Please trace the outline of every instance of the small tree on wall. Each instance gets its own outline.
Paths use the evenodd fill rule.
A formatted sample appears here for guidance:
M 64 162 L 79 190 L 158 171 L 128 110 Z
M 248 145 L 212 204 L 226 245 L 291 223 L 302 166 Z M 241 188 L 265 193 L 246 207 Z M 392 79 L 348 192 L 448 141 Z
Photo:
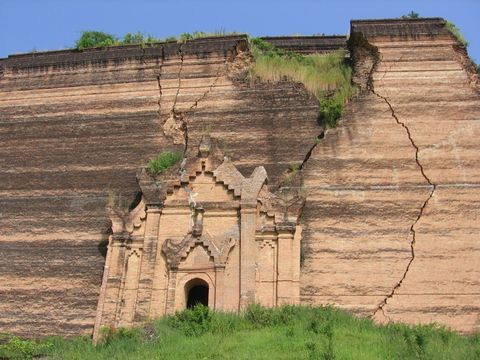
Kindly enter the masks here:
M 400 18 L 405 19 L 416 19 L 420 17 L 419 13 L 415 12 L 412 10 L 411 12 L 406 15 L 404 15 Z
M 94 47 L 104 47 L 114 45 L 117 40 L 112 34 L 105 33 L 100 31 L 84 31 L 81 36 L 76 42 L 76 47 L 81 50 Z

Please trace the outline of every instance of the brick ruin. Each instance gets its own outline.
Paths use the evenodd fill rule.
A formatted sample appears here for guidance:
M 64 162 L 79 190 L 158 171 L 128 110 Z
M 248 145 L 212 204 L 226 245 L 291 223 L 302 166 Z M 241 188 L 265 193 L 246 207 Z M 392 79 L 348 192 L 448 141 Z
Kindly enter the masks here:
M 264 167 L 256 167 L 249 177 L 244 177 L 230 160 L 224 156 L 211 138 L 207 135 L 202 138 L 196 156 L 187 157 L 178 165 L 156 178 L 143 171 L 137 179 L 143 195 L 138 205 L 130 212 L 124 212 L 120 209 L 110 209 L 113 233 L 110 238 L 97 317 L 96 331 L 102 325 L 128 326 L 156 317 L 182 310 L 199 302 L 218 311 L 237 311 L 255 302 L 269 307 L 284 304 L 299 304 L 300 240 L 301 226 L 297 225 L 304 199 L 298 196 L 285 197 L 271 193 L 267 187 L 267 175 Z
M 186 307 L 193 298 L 216 309 L 236 311 L 251 301 L 273 306 L 284 303 L 333 304 L 379 321 L 438 322 L 465 333 L 479 329 L 480 295 L 478 260 L 480 253 L 480 168 L 478 149 L 480 102 L 477 77 L 464 48 L 444 27 L 443 19 L 351 21 L 349 48 L 355 79 L 362 92 L 348 104 L 337 128 L 325 130 L 318 120 L 318 102 L 300 85 L 285 81 L 269 84 L 248 82 L 245 77 L 251 60 L 246 36 L 199 39 L 185 43 L 167 42 L 143 48 L 135 45 L 80 51 L 68 50 L 11 56 L 0 60 L 0 228 L 0 330 L 28 337 L 92 333 L 94 325 L 129 325 Z M 282 48 L 306 53 L 323 52 L 345 47 L 344 37 L 265 38 Z M 187 159 L 156 179 L 141 171 L 150 158 L 165 150 L 184 152 Z M 300 169 L 297 187 L 303 194 L 282 194 L 292 165 Z M 136 205 L 131 211 L 106 205 L 112 193 L 122 203 Z M 305 260 L 300 265 L 300 246 Z

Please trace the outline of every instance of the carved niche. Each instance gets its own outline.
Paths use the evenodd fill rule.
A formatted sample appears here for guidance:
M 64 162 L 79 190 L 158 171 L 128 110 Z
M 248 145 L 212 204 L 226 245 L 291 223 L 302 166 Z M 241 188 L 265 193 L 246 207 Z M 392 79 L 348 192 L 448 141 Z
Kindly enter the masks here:
M 150 318 L 168 314 L 200 302 L 218 311 L 237 311 L 254 302 L 269 306 L 299 302 L 300 232 L 297 220 L 302 201 L 293 206 L 286 204 L 285 199 L 268 191 L 266 170 L 258 166 L 249 177 L 244 177 L 229 159 L 223 155 L 213 140 L 206 135 L 199 144 L 197 153 L 187 157 L 160 176 L 152 177 L 144 169 L 136 176 L 143 198 L 129 214 L 109 208 L 112 227 L 96 320 L 96 331 L 100 325 L 131 325 Z

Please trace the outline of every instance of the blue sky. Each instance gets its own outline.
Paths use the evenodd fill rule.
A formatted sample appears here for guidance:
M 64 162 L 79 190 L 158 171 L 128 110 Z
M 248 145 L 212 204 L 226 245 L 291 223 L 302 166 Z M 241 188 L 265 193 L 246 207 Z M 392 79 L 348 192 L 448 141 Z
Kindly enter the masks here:
M 126 32 L 139 31 L 161 37 L 199 30 L 206 31 L 220 30 L 246 32 L 254 36 L 301 34 L 310 35 L 315 33 L 336 34 L 349 33 L 349 19 L 387 18 L 400 16 L 413 10 L 426 17 L 439 16 L 454 22 L 460 28 L 470 44 L 469 53 L 474 60 L 480 63 L 480 43 L 479 28 L 480 0 L 316 0 L 299 0 L 295 1 L 277 0 L 244 0 L 240 1 L 216 0 L 178 0 L 174 1 L 148 0 L 76 0 L 0 0 L 0 57 L 5 57 L 10 54 L 39 50 L 50 50 L 72 47 L 83 30 L 102 30 L 122 37 Z

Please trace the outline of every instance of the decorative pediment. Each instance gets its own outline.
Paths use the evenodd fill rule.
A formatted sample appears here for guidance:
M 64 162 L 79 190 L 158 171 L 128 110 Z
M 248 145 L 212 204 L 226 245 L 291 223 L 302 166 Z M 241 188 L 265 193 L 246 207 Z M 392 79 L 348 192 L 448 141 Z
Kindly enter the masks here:
M 162 246 L 162 251 L 166 257 L 167 263 L 170 268 L 177 268 L 182 261 L 186 259 L 191 251 L 197 246 L 201 246 L 206 250 L 208 255 L 213 259 L 213 263 L 217 266 L 224 266 L 228 258 L 228 255 L 235 244 L 236 240 L 232 238 L 221 247 L 219 247 L 208 233 L 204 233 L 201 237 L 196 237 L 191 233 L 178 242 L 172 239 L 167 239 Z
M 243 175 L 239 172 L 233 163 L 227 158 L 225 158 L 221 165 L 213 172 L 215 178 L 222 182 L 227 186 L 229 190 L 233 190 L 235 196 L 241 196 L 242 183 L 244 179 Z
M 294 193 L 287 196 L 283 194 L 281 189 L 274 194 L 268 191 L 267 187 L 262 187 L 257 198 L 260 205 L 260 212 L 273 219 L 272 221 L 276 224 L 291 223 L 297 223 L 303 207 L 305 203 L 305 199 L 303 194 L 297 191 Z

